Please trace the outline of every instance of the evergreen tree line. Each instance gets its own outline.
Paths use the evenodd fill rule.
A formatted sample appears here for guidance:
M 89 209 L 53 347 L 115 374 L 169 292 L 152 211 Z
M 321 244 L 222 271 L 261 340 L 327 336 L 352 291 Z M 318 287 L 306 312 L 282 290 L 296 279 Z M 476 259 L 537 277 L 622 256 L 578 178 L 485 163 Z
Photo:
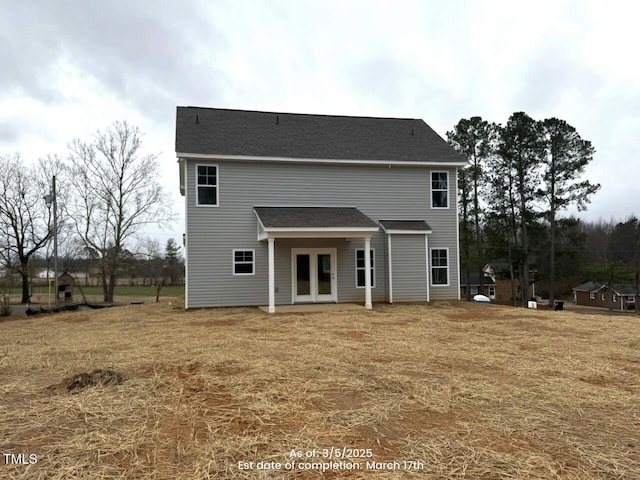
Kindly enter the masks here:
M 459 171 L 458 184 L 459 194 L 461 270 L 462 283 L 472 276 L 483 278 L 483 267 L 491 262 L 502 265 L 505 274 L 511 281 L 511 297 L 515 305 L 518 301 L 524 306 L 533 292 L 532 282 L 538 285 L 537 294 L 547 294 L 552 304 L 557 291 L 565 292 L 568 284 L 586 273 L 585 268 L 588 228 L 577 219 L 561 217 L 562 212 L 573 205 L 580 211 L 585 210 L 592 196 L 601 186 L 583 178 L 586 166 L 593 160 L 594 150 L 591 142 L 582 138 L 574 127 L 557 118 L 535 120 L 523 112 L 514 112 L 504 125 L 488 122 L 480 117 L 462 118 L 447 136 L 449 142 L 469 163 Z

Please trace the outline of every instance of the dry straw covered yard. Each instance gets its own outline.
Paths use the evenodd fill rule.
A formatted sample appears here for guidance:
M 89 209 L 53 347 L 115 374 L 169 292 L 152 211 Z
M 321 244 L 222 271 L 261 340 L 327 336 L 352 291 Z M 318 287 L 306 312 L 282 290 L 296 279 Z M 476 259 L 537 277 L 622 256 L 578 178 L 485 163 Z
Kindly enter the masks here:
M 0 478 L 85 479 L 168 479 L 463 478 L 607 479 L 640 478 L 640 320 L 632 316 L 581 315 L 569 312 L 547 312 L 453 302 L 424 305 L 375 306 L 374 310 L 270 315 L 251 308 L 186 311 L 177 301 L 35 317 L 19 317 L 0 323 Z

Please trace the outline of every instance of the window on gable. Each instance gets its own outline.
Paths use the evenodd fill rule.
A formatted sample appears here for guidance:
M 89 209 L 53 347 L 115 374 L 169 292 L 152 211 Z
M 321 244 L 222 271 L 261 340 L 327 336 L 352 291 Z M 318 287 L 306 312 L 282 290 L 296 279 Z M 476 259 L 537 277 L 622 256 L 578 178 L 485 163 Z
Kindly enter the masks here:
M 201 205 L 218 206 L 218 167 L 214 165 L 197 165 L 197 205 Z
M 364 249 L 356 249 L 356 287 L 361 288 L 365 288 L 365 262 Z M 370 263 L 371 287 L 375 289 L 375 264 L 374 260 L 375 256 L 373 248 L 370 251 Z
M 233 275 L 253 275 L 255 272 L 254 268 L 255 262 L 255 250 L 233 250 Z
M 448 172 L 431 172 L 431 192 L 432 208 L 449 208 L 448 195 Z
M 432 285 L 448 285 L 448 249 L 431 249 L 431 271 Z

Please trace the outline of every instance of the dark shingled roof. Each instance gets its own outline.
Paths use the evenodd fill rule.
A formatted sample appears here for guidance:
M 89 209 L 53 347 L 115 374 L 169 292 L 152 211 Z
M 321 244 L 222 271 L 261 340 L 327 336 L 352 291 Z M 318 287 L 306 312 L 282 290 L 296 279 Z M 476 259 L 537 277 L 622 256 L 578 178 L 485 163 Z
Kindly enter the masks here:
M 176 152 L 188 154 L 212 154 L 221 155 L 376 161 L 430 162 L 463 164 L 466 160 L 421 119 L 359 117 L 280 113 L 193 107 L 177 107 L 176 132 Z
M 480 285 L 480 274 L 470 274 L 468 278 L 467 278 L 466 274 L 461 273 L 460 282 L 460 286 L 465 286 L 472 285 L 470 286 Z M 491 277 L 487 275 L 484 275 L 483 284 L 485 286 L 495 286 L 496 284 L 495 280 Z
M 596 282 L 590 281 L 587 282 L 582 284 L 578 286 L 573 288 L 573 290 L 587 292 L 594 291 L 598 290 L 604 286 L 604 285 Z
M 380 224 L 383 226 L 384 230 L 392 230 L 415 231 L 432 231 L 431 227 L 423 220 L 380 220 Z
M 609 285 L 605 283 L 601 283 L 592 281 L 589 281 L 585 283 L 573 288 L 574 291 L 588 292 L 604 290 L 611 290 L 621 295 L 635 295 L 635 286 L 630 284 L 615 284 Z
M 379 228 L 376 223 L 357 209 L 353 207 L 254 207 L 254 210 L 265 228 Z

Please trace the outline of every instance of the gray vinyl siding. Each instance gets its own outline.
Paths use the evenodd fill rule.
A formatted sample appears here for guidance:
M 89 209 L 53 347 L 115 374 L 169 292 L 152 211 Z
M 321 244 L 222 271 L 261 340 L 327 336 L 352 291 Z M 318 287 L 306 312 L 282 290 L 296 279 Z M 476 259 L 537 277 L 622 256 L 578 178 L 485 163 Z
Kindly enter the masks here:
M 186 162 L 186 183 L 187 307 L 192 308 L 212 306 L 263 305 L 268 304 L 268 272 L 267 241 L 257 241 L 257 220 L 253 211 L 253 206 L 354 206 L 374 220 L 387 219 L 424 219 L 434 229 L 429 238 L 429 247 L 449 247 L 450 287 L 431 287 L 431 298 L 458 298 L 457 254 L 457 230 L 455 168 L 434 168 L 435 171 L 449 171 L 449 209 L 430 209 L 430 168 L 417 167 L 224 161 L 190 160 Z M 276 304 L 290 304 L 292 300 L 291 287 L 291 248 L 312 247 L 332 247 L 337 248 L 338 302 L 364 302 L 364 289 L 355 287 L 355 250 L 364 247 L 364 240 L 359 238 L 346 241 L 342 239 L 275 239 L 275 268 Z M 196 179 L 195 166 L 199 164 L 218 165 L 219 204 L 215 207 L 196 205 L 195 194 Z M 371 247 L 375 249 L 376 287 L 372 291 L 372 301 L 386 301 L 388 280 L 386 250 L 386 236 L 381 230 L 372 237 Z M 255 275 L 233 276 L 232 249 L 255 249 Z M 415 273 L 407 270 L 406 279 L 411 279 Z
M 393 302 L 423 302 L 427 300 L 427 273 L 425 239 L 424 235 L 411 235 L 397 234 L 391 236 L 392 280 L 392 292 Z

